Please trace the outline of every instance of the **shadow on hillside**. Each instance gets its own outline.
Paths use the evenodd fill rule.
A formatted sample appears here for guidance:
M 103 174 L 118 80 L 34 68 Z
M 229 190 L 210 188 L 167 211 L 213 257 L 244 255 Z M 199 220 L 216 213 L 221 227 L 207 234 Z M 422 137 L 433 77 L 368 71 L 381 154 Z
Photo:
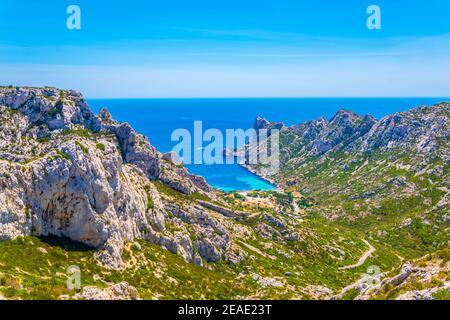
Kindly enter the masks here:
M 53 246 L 57 246 L 62 248 L 67 251 L 82 252 L 93 251 L 96 249 L 94 248 L 86 245 L 80 242 L 75 241 L 65 237 L 60 237 L 51 235 L 49 236 L 42 236 L 38 237 L 40 240 L 49 245 Z

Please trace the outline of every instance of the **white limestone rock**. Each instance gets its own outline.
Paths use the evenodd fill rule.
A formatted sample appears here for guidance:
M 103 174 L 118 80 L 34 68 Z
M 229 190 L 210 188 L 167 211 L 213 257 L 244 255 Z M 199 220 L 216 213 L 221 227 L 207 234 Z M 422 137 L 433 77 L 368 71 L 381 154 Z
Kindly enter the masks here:
M 202 259 L 216 261 L 229 246 L 229 240 L 224 229 L 219 227 L 204 208 L 186 207 L 183 214 L 191 219 L 179 223 L 189 225 L 177 233 L 166 231 L 167 209 L 173 208 L 171 201 L 164 201 L 152 182 L 157 180 L 186 195 L 196 193 L 215 198 L 214 194 L 203 178 L 189 174 L 185 168 L 162 160 L 162 155 L 148 142 L 147 138 L 135 132 L 129 124 L 115 122 L 107 110 L 103 110 L 98 118 L 91 112 L 80 93 L 52 88 L 0 88 L 0 151 L 0 240 L 14 239 L 19 236 L 32 235 L 43 236 L 52 235 L 69 238 L 101 250 L 95 255 L 105 267 L 117 269 L 122 266 L 122 254 L 124 245 L 137 239 L 143 239 L 159 244 L 184 257 L 187 261 L 202 265 L 202 260 L 190 238 L 188 227 L 206 239 L 218 244 L 217 251 L 206 250 Z
M 115 284 L 105 289 L 89 286 L 84 287 L 81 294 L 76 294 L 74 297 L 75 300 L 101 300 L 99 301 L 108 300 L 140 300 L 139 294 L 136 288 L 130 285 L 126 282 L 120 282 L 122 283 Z

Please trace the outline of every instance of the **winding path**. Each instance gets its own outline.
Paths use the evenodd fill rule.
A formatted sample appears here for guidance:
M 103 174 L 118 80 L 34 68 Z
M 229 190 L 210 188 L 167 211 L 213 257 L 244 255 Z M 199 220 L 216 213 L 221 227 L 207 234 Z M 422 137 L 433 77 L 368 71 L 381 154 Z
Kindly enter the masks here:
M 342 270 L 351 269 L 361 266 L 366 260 L 368 258 L 377 250 L 366 240 L 364 239 L 362 240 L 369 248 L 369 250 L 363 254 L 357 263 L 339 268 L 340 269 Z

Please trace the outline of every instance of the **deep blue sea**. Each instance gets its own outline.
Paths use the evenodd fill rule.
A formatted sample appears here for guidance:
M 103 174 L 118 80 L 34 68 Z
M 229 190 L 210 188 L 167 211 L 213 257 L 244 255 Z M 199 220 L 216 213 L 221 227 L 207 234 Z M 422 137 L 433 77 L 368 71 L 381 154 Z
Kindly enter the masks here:
M 106 107 L 116 120 L 129 123 L 139 132 L 149 137 L 151 143 L 162 152 L 170 151 L 179 142 L 171 142 L 171 135 L 174 129 L 183 128 L 193 131 L 194 121 L 201 120 L 203 124 L 203 132 L 210 128 L 217 128 L 225 134 L 225 129 L 248 129 L 253 127 L 254 120 L 258 116 L 266 118 L 270 121 L 281 121 L 288 125 L 297 124 L 324 116 L 329 120 L 339 109 L 344 108 L 361 115 L 369 114 L 377 118 L 399 111 L 404 111 L 420 105 L 427 105 L 450 100 L 449 98 L 291 98 L 287 99 L 87 99 L 94 112 L 98 112 L 102 107 Z M 224 191 L 243 190 L 272 190 L 273 186 L 236 164 L 224 165 L 188 165 L 188 170 L 193 173 L 204 176 L 211 185 Z

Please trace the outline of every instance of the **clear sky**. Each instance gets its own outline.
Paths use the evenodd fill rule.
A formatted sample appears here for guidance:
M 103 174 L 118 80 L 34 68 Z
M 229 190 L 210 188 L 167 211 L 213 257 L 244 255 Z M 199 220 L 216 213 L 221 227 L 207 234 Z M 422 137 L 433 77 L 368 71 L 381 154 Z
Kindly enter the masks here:
M 450 96 L 450 0 L 341 0 L 134 0 L 130 1 L 98 0 L 0 0 L 0 84 L 55 86 L 80 90 L 88 97 L 283 97 L 362 96 Z M 81 8 L 81 30 L 69 30 L 66 26 L 66 8 L 74 3 Z M 374 4 L 381 8 L 381 30 L 370 30 L 366 27 L 367 7 Z

